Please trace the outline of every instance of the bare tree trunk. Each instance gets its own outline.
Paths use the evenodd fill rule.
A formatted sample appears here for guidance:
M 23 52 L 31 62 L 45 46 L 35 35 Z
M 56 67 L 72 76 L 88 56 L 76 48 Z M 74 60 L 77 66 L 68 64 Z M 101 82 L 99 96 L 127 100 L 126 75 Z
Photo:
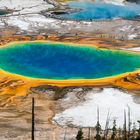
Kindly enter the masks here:
M 110 111 L 108 109 L 108 112 L 106 122 L 104 133 L 104 139 L 106 140 L 108 135 L 108 130 L 110 118 Z
M 88 140 L 91 140 L 91 128 L 89 126 L 88 135 Z
M 35 123 L 34 110 L 34 103 L 35 105 L 34 96 L 32 99 L 32 140 L 34 140 L 34 133 L 35 127 Z
M 126 111 L 124 109 L 124 122 L 123 135 L 123 140 L 127 140 L 127 136 L 126 123 Z
M 65 128 L 64 139 L 65 140 L 66 140 L 67 130 L 67 128 Z
M 130 115 L 130 107 L 128 105 L 128 140 L 130 140 L 130 134 L 131 128 Z

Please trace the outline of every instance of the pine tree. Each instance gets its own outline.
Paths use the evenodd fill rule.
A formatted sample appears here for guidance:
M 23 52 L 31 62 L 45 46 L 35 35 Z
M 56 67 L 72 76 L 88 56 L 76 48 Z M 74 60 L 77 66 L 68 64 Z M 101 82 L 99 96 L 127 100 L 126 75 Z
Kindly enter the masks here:
M 133 127 L 131 135 L 131 140 L 135 140 L 136 134 L 136 125 L 134 121 L 133 126 Z
M 83 140 L 83 133 L 81 128 L 80 128 L 76 137 L 76 140 Z
M 114 120 L 113 123 L 112 133 L 111 138 L 112 140 L 116 140 L 115 139 L 117 133 L 116 124 L 116 120 Z
M 137 121 L 139 124 L 139 129 L 136 131 L 138 131 L 138 135 L 136 139 L 136 140 L 140 140 L 140 121 L 139 120 Z
M 99 122 L 97 122 L 96 129 L 96 133 L 97 131 L 96 135 L 95 139 L 96 137 L 96 140 L 101 140 L 100 132 L 101 130 L 101 126 Z
M 121 140 L 122 138 L 122 130 L 119 126 L 118 133 L 118 139 Z
M 101 130 L 101 126 L 99 122 L 99 107 L 97 110 L 97 118 L 96 131 L 96 137 L 95 135 L 96 140 L 101 140 L 100 132 Z

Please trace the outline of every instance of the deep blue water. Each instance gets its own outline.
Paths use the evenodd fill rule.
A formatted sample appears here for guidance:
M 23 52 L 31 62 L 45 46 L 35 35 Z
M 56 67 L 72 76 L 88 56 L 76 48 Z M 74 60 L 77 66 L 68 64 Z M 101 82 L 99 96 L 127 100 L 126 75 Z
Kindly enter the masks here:
M 140 54 L 129 53 L 124 51 L 119 51 L 103 50 L 92 47 L 83 46 L 79 46 L 63 44 L 39 43 L 41 42 L 35 43 L 26 43 L 10 45 L 9 47 L 0 48 L 0 68 L 6 71 L 17 74 L 36 78 L 59 79 L 90 79 L 99 78 L 116 75 L 121 74 L 127 72 L 135 71 L 136 69 L 140 68 Z
M 75 2 L 68 2 L 68 3 L 70 7 L 78 9 L 83 9 L 79 12 L 67 14 L 64 14 L 60 16 L 65 19 L 76 20 L 88 20 L 86 21 L 93 20 L 102 20 L 118 18 L 128 18 L 130 19 L 136 17 L 139 13 L 140 15 L 140 5 L 132 4 L 131 4 L 124 6 L 119 5 L 107 4 L 99 2 L 77 2 L 73 1 Z

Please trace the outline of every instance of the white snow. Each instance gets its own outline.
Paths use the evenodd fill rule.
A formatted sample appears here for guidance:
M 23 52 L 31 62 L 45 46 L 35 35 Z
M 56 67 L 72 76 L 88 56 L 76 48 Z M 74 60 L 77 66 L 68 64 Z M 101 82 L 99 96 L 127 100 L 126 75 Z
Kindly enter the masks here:
M 132 122 L 136 121 L 135 122 L 140 119 L 140 104 L 135 103 L 133 100 L 133 96 L 129 94 L 123 92 L 117 89 L 111 88 L 105 88 L 104 90 L 99 93 L 90 92 L 86 94 L 85 100 L 86 99 L 87 100 L 79 105 L 76 105 L 67 109 L 61 113 L 57 114 L 56 115 L 53 119 L 53 120 L 59 124 L 64 126 L 72 124 L 77 126 L 88 127 L 93 127 L 96 125 L 97 119 L 97 109 L 99 106 L 100 114 L 100 123 L 103 129 L 105 127 L 106 117 L 107 119 L 108 110 L 110 113 L 110 127 L 112 126 L 112 122 L 115 118 L 117 121 L 117 126 L 119 127 L 123 127 L 124 110 L 128 111 L 128 106 L 130 107 L 131 111 L 131 120 Z M 67 98 L 71 99 L 68 97 L 67 97 Z

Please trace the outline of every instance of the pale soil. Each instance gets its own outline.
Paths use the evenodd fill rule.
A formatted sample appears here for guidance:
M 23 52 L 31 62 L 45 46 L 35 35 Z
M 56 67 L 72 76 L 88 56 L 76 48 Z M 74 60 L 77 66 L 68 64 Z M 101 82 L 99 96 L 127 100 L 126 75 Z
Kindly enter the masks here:
M 61 105 L 60 107 L 60 102 L 61 101 L 52 99 L 52 94 L 54 93 L 48 91 L 45 95 L 42 91 L 42 95 L 39 91 L 39 93 L 31 92 L 31 90 L 29 95 L 25 97 L 18 97 L 14 99 L 14 102 L 8 103 L 3 107 L 0 108 L 0 130 L 1 134 L 0 136 L 0 140 L 30 140 L 31 138 L 31 97 L 35 97 L 35 139 L 38 140 L 63 140 L 64 138 L 65 133 L 66 135 L 66 140 L 74 140 L 77 133 L 78 129 L 73 126 L 70 127 L 65 129 L 56 124 L 52 124 L 52 118 L 54 117 L 55 113 L 60 113 L 63 109 Z M 12 96 L 13 95 L 1 95 L 0 98 L 1 98 L 1 102 L 5 102 L 6 99 Z M 87 132 L 88 128 L 85 128 L 84 131 L 87 138 Z M 67 106 L 65 102 L 64 107 L 65 105 Z M 78 98 L 76 99 L 80 101 Z
M 1 131 L 0 139 L 3 140 L 30 140 L 31 138 L 31 97 L 27 96 L 29 97 L 20 98 L 15 100 L 17 104 L 11 103 L 3 108 L 4 107 L 1 108 L 0 113 L 0 133 Z M 53 108 L 57 105 L 55 101 L 45 99 L 45 97 L 41 97 L 41 95 L 35 95 L 35 125 L 35 136 L 36 140 L 59 140 L 61 139 L 57 138 L 59 139 L 55 139 L 55 135 L 56 136 L 58 137 L 59 135 L 53 133 L 64 133 L 62 132 L 64 131 L 60 132 L 61 128 L 59 128 L 56 126 L 51 124 L 51 120 L 50 119 L 54 114 L 55 109 Z

